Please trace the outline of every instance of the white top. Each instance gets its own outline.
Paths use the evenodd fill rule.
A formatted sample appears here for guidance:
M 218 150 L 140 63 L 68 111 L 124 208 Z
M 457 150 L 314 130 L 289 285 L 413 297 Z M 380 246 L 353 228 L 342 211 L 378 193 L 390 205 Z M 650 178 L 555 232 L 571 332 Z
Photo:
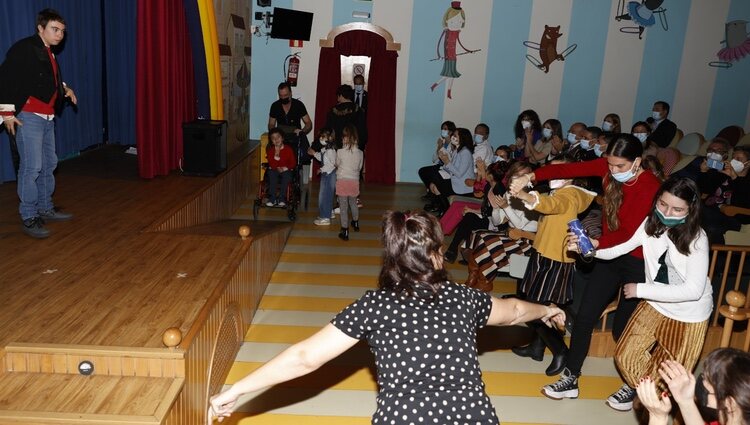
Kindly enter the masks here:
M 350 148 L 345 147 L 337 150 L 336 157 L 337 179 L 359 180 L 360 176 L 360 171 L 363 164 L 363 152 L 358 147 L 354 146 Z
M 476 163 L 477 159 L 482 159 L 488 167 L 493 161 L 494 157 L 494 151 L 488 140 L 484 140 L 483 142 L 479 143 L 474 146 L 473 158 L 474 164 L 474 170 L 476 173 Z
M 665 316 L 678 321 L 692 323 L 702 322 L 710 317 L 713 306 L 712 289 L 708 276 L 710 246 L 705 232 L 701 230 L 699 236 L 690 244 L 690 252 L 688 256 L 681 254 L 665 232 L 660 237 L 648 236 L 645 232 L 645 219 L 630 240 L 614 247 L 596 251 L 596 258 L 607 260 L 627 254 L 639 246 L 643 246 L 646 282 L 637 282 L 637 297 L 644 299 L 656 310 Z M 660 268 L 659 259 L 667 250 L 666 263 L 668 268 L 669 284 L 659 283 L 654 280 Z
M 535 232 L 537 231 L 539 213 L 535 211 L 526 208 L 520 199 L 512 197 L 507 192 L 503 197 L 508 201 L 508 205 L 504 208 L 493 208 L 492 215 L 490 219 L 490 225 L 497 227 L 507 219 L 510 227 L 520 230 Z
M 332 172 L 336 169 L 336 156 L 337 158 L 336 150 L 333 148 L 323 147 L 320 152 L 316 152 L 314 155 L 315 158 L 322 163 L 320 170 L 320 172 L 328 174 Z

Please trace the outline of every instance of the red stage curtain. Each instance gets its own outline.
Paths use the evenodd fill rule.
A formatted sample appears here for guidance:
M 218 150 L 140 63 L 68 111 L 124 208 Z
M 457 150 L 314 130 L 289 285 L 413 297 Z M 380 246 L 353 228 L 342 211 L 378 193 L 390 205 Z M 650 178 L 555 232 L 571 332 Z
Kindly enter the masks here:
M 366 156 L 366 171 L 365 178 L 367 182 L 395 184 L 395 114 L 396 92 L 396 70 L 397 52 L 386 50 L 385 40 L 377 34 L 362 30 L 354 30 L 337 35 L 334 48 L 321 48 L 315 114 L 315 129 L 321 128 L 325 123 L 327 113 L 336 102 L 335 92 L 340 83 L 340 55 L 348 56 L 355 55 L 369 56 L 371 59 L 368 86 L 369 99 L 368 112 L 368 142 Z
M 196 113 L 193 80 L 193 68 L 190 44 L 182 0 L 137 0 L 136 76 L 136 135 L 140 176 L 146 178 L 167 174 L 178 167 L 182 154 L 182 122 L 194 120 Z

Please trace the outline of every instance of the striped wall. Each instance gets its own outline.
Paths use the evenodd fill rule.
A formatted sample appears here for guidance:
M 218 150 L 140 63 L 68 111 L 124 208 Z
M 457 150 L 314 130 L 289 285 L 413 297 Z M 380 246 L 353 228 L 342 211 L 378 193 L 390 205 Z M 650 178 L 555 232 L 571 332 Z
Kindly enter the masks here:
M 282 76 L 282 62 L 289 53 L 301 52 L 300 85 L 293 90 L 314 115 L 319 50 L 318 43 L 335 26 L 354 21 L 352 11 L 371 12 L 370 22 L 389 30 L 401 45 L 397 74 L 396 129 L 397 181 L 418 181 L 416 170 L 429 160 L 440 122 L 449 119 L 471 129 L 481 120 L 491 126 L 491 142 L 495 146 L 512 142 L 512 125 L 520 110 L 533 107 L 543 119 L 557 117 L 566 125 L 578 120 L 597 125 L 609 111 L 620 114 L 625 130 L 636 120 L 647 118 L 654 100 L 665 100 L 672 105 L 672 118 L 685 133 L 698 131 L 710 138 L 726 125 L 739 124 L 750 130 L 750 57 L 727 69 L 708 67 L 722 46 L 725 22 L 742 19 L 750 21 L 750 0 L 665 0 L 667 31 L 659 23 L 645 30 L 643 38 L 620 31 L 633 23 L 613 19 L 619 13 L 617 0 L 463 0 L 467 23 L 459 38 L 466 47 L 480 52 L 459 56 L 457 67 L 462 76 L 453 82 L 452 99 L 448 99 L 444 83 L 431 93 L 430 86 L 439 79 L 442 61 L 430 61 L 435 58 L 442 17 L 450 2 L 441 0 L 274 0 L 274 7 L 290 7 L 315 13 L 311 38 L 302 48 L 290 48 L 287 41 L 253 37 L 250 124 L 251 137 L 256 138 L 266 129 L 268 107 L 276 97 L 275 89 Z M 525 59 L 526 53 L 538 58 L 537 52 L 523 45 L 523 41 L 539 42 L 546 25 L 561 26 L 558 53 L 573 44 L 577 48 L 562 62 L 554 62 L 546 75 Z

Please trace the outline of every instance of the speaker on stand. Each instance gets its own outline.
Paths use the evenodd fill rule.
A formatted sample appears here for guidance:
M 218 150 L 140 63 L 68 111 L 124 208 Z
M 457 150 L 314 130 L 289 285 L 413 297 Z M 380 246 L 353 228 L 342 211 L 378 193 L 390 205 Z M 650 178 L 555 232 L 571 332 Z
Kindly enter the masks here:
M 183 124 L 183 158 L 182 169 L 184 175 L 199 176 L 216 176 L 227 169 L 227 121 L 221 120 L 196 120 Z

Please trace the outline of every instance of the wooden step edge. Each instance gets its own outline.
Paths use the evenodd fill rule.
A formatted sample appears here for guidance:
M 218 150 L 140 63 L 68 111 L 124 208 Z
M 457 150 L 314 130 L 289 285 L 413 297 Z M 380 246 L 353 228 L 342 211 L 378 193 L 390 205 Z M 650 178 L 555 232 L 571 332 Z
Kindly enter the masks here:
M 166 418 L 175 402 L 179 396 L 183 388 L 185 379 L 183 378 L 175 378 L 173 382 L 157 408 L 154 416 L 161 422 Z
M 24 343 L 12 342 L 7 344 L 4 350 L 6 354 L 11 353 L 56 354 L 80 355 L 133 357 L 159 359 L 183 359 L 185 353 L 183 349 L 178 348 L 174 349 L 162 348 L 136 347 L 109 346 L 63 344 Z
M 0 410 L 0 423 L 27 423 L 51 425 L 64 424 L 87 425 L 157 425 L 161 423 L 161 420 L 155 416 L 120 415 L 102 414 L 84 414 L 52 412 L 14 411 L 4 411 Z

